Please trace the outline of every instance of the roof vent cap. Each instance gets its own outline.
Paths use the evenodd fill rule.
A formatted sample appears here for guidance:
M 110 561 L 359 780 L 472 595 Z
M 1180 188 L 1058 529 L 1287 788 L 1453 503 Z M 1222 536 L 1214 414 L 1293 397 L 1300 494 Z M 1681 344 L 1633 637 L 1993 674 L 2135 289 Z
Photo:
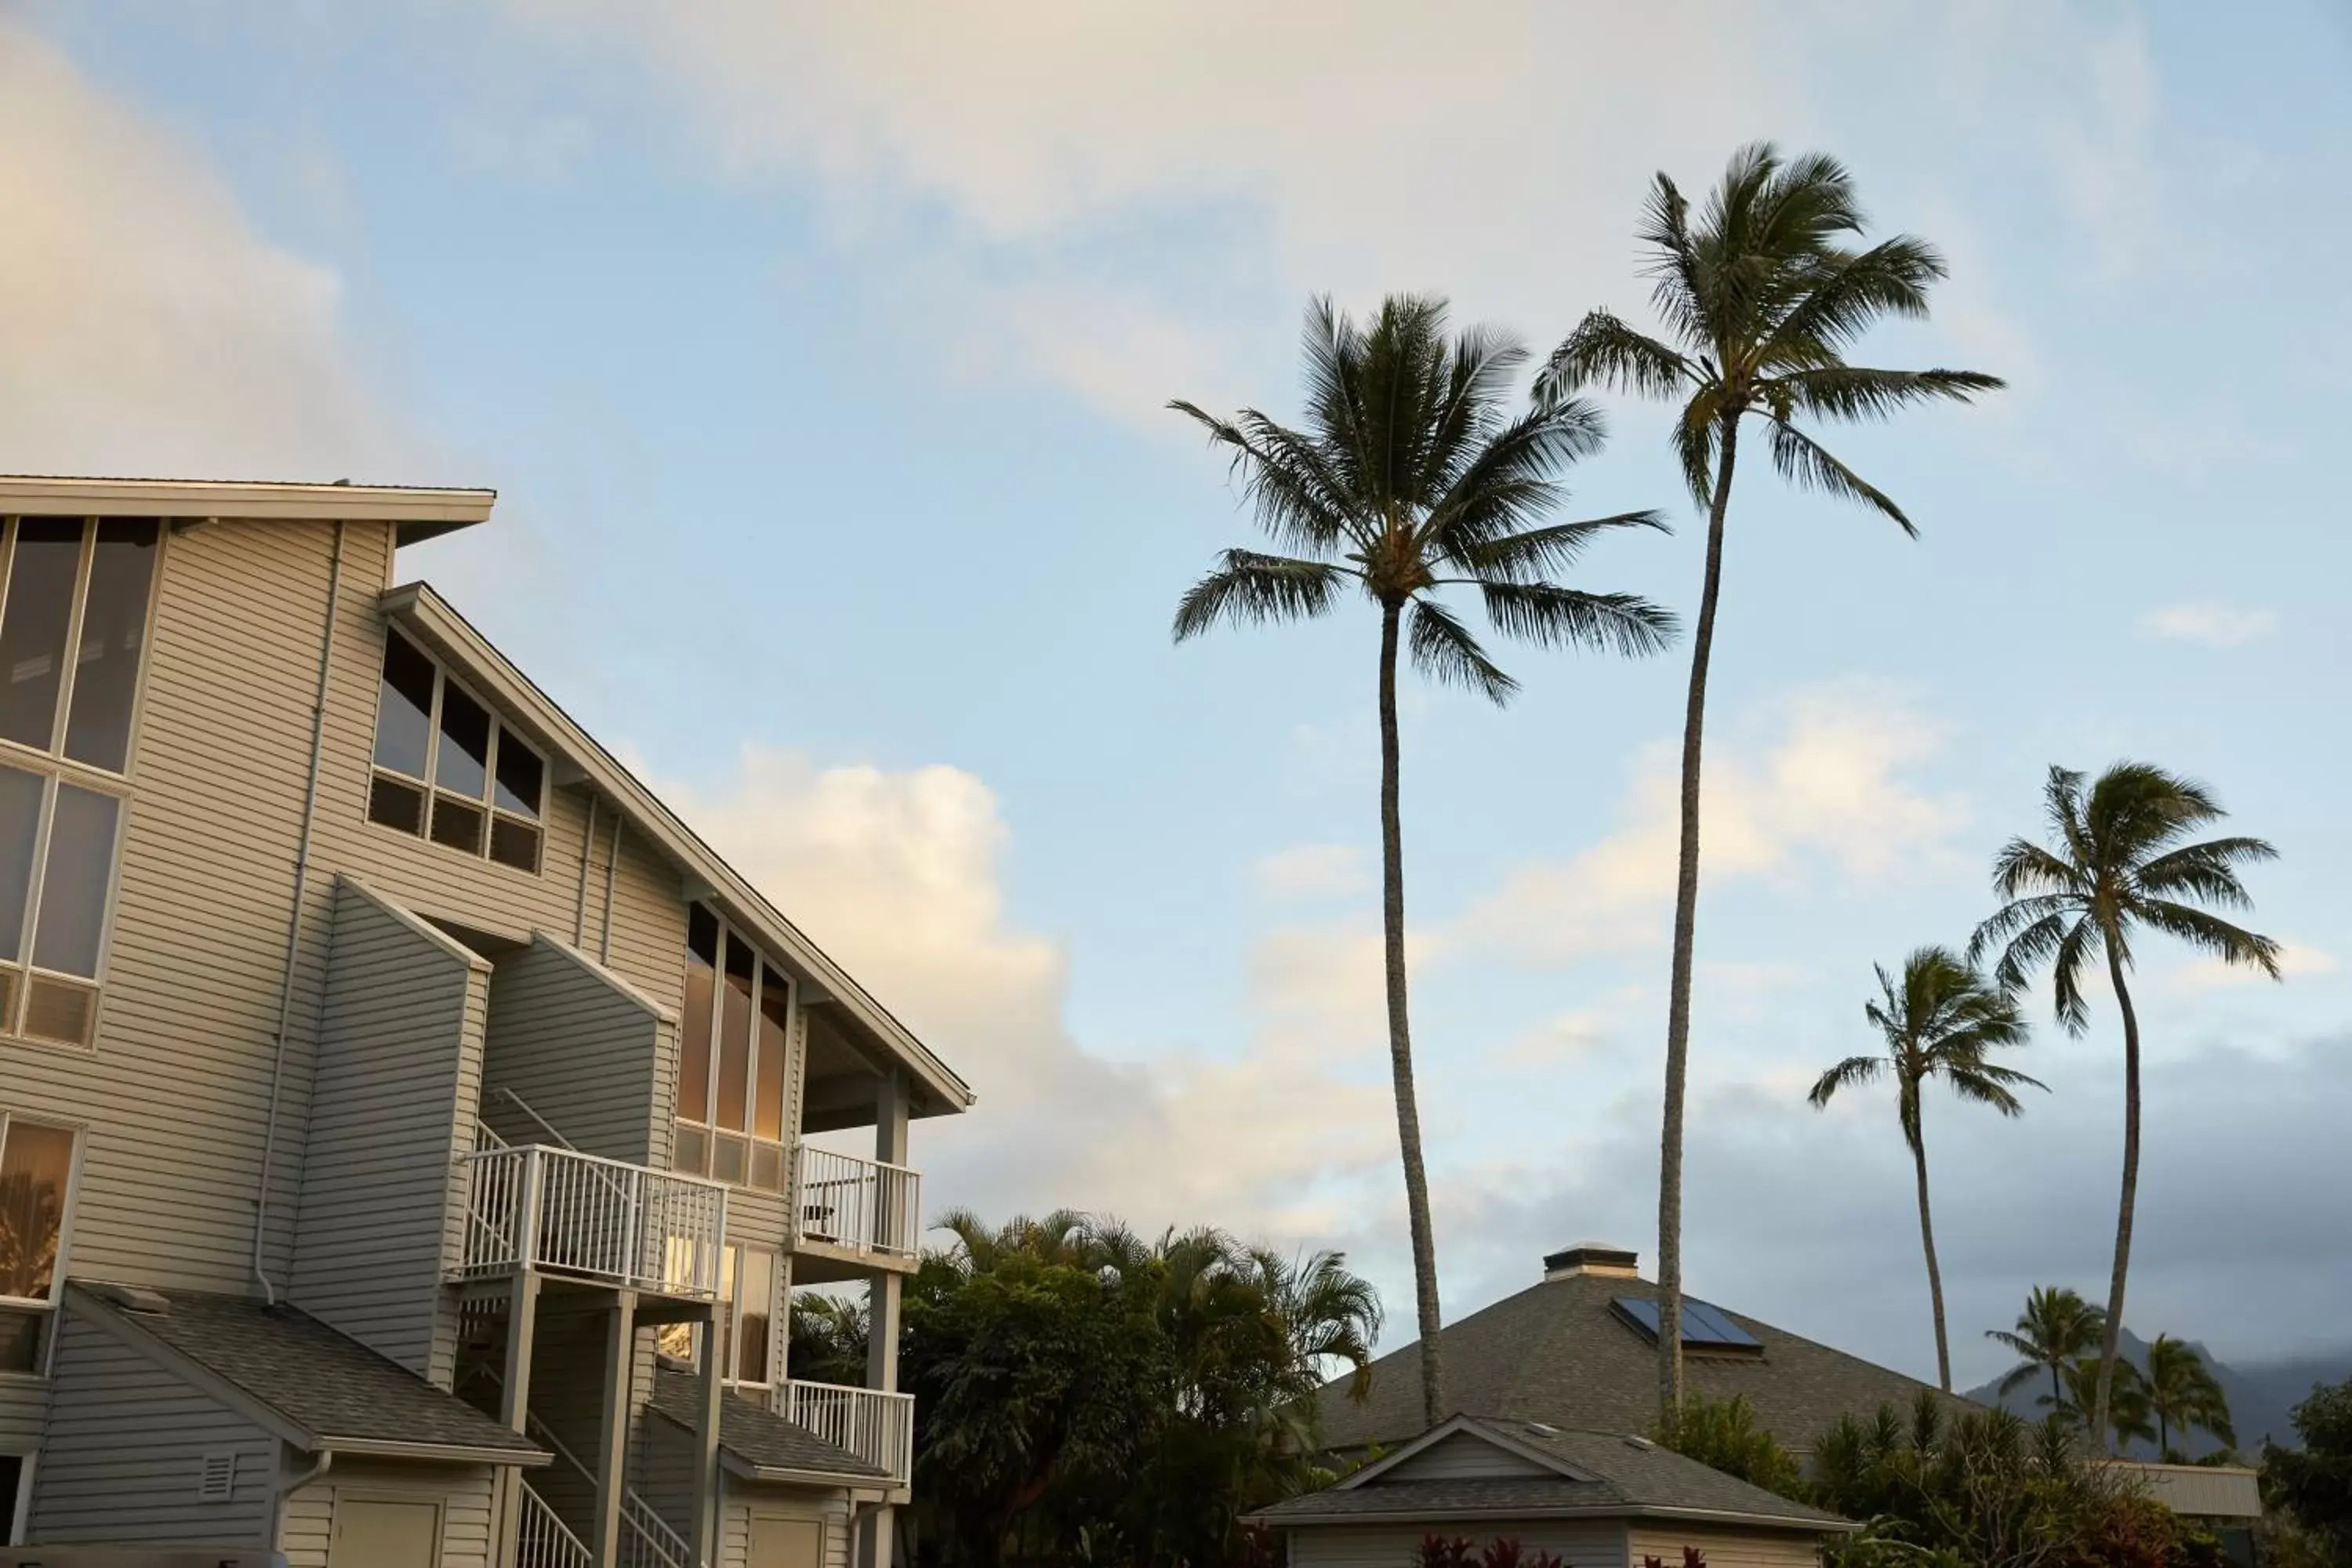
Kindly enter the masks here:
M 84 1284 L 91 1294 L 110 1304 L 129 1311 L 150 1314 L 168 1314 L 171 1309 L 170 1300 L 159 1292 L 136 1286 L 114 1282 L 90 1281 Z
M 1628 1447 L 1640 1451 L 1650 1451 L 1654 1449 L 1656 1446 L 1651 1439 L 1633 1435 L 1624 1435 L 1622 1440 Z
M 1633 1250 L 1606 1242 L 1584 1241 L 1544 1258 L 1544 1279 L 1553 1280 L 1589 1275 L 1638 1279 L 1638 1254 Z
M 1547 1437 L 1555 1437 L 1561 1435 L 1561 1428 L 1546 1423 L 1531 1421 L 1526 1424 L 1528 1431 L 1537 1436 Z

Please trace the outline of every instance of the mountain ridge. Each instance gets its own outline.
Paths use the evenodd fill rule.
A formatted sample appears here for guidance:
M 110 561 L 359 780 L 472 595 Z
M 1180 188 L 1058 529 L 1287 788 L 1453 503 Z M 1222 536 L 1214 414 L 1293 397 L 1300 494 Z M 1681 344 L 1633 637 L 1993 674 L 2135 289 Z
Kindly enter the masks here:
M 2300 1446 L 2291 1420 L 2291 1408 L 2309 1395 L 2315 1384 L 2336 1384 L 2352 1376 L 2352 1345 L 2321 1352 L 2231 1365 L 2215 1357 L 2201 1342 L 2189 1342 L 2224 1390 L 2238 1440 L 2237 1452 L 2252 1462 L 2258 1462 L 2264 1438 L 2282 1447 Z M 2046 1372 L 2038 1372 L 2006 1397 L 1999 1392 L 2000 1377 L 1963 1392 L 1966 1397 L 2036 1420 L 2047 1412 L 2049 1394 Z M 2174 1446 L 2193 1458 L 2203 1458 L 2221 1449 L 2220 1442 L 2202 1431 L 2175 1436 Z M 2126 1329 L 2119 1336 L 2123 1354 L 2144 1370 L 2148 1342 Z M 2136 1442 L 2126 1450 L 2133 1458 L 2156 1458 L 2155 1444 Z

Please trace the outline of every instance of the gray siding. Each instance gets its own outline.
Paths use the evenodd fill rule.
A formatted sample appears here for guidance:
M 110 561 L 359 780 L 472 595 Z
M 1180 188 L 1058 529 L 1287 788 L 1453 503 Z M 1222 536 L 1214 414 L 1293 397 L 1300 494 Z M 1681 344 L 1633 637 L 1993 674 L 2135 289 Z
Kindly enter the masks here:
M 67 1309 L 62 1314 L 52 1408 L 36 1478 L 37 1489 L 28 1534 L 35 1542 L 81 1541 L 267 1545 L 279 1447 L 278 1439 Z M 225 1503 L 199 1500 L 198 1481 L 203 1456 L 224 1451 L 236 1456 L 234 1497 Z
M 0 1453 L 25 1453 L 37 1447 L 47 1421 L 50 1394 L 47 1382 L 26 1374 L 0 1374 Z
M 466 1173 L 458 1158 L 472 1147 L 489 975 L 488 963 L 353 880 L 339 879 L 289 1297 L 296 1304 L 444 1388 L 454 1370 L 456 1321 L 441 1281 L 462 1259 Z
M 496 1090 L 511 1089 L 577 1150 L 608 1158 L 649 1164 L 655 1155 L 654 1120 L 667 1060 L 675 1050 L 675 1017 L 641 991 L 565 944 L 541 932 L 526 951 L 499 959 L 492 979 L 485 1060 L 485 1115 L 516 1141 L 543 1139 Z
M 1370 1489 L 1392 1481 L 1552 1476 L 1558 1472 L 1469 1433 L 1460 1432 L 1444 1439 L 1365 1483 Z
M 496 1472 L 488 1467 L 457 1467 L 339 1460 L 328 1476 L 288 1495 L 280 1526 L 278 1544 L 289 1568 L 328 1568 L 335 1506 L 341 1498 L 415 1500 L 438 1502 L 443 1510 L 439 1568 L 491 1568 Z
M 1763 1531 L 1711 1526 L 1662 1524 L 1654 1521 L 1638 1521 L 1631 1527 L 1630 1568 L 1640 1568 L 1645 1557 L 1658 1556 L 1667 1568 L 1680 1568 L 1684 1546 L 1696 1546 L 1703 1552 L 1709 1568 L 1816 1568 L 1821 1537 L 1807 1533 Z
M 1413 1568 L 1423 1535 L 1433 1529 L 1450 1537 L 1467 1536 L 1483 1547 L 1488 1542 L 1503 1535 L 1517 1538 L 1526 1552 L 1550 1552 L 1568 1568 L 1628 1568 L 1626 1527 L 1615 1521 L 1555 1520 L 1505 1521 L 1438 1521 L 1427 1525 L 1402 1524 L 1297 1528 L 1288 1531 L 1290 1568 Z M 1678 1552 L 1668 1568 L 1680 1568 Z

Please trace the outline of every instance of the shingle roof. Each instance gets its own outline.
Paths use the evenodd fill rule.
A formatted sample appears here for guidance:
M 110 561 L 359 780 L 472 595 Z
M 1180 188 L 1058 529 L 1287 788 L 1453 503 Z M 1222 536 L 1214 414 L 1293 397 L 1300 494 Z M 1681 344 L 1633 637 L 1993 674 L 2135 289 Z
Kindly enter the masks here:
M 1654 1444 L 1617 1433 L 1580 1430 L 1537 1432 L 1524 1423 L 1466 1418 L 1468 1427 L 1540 1451 L 1577 1473 L 1573 1476 L 1391 1480 L 1374 1475 L 1353 1486 L 1338 1487 L 1278 1503 L 1255 1516 L 1277 1526 L 1392 1516 L 1417 1520 L 1496 1518 L 1557 1512 L 1610 1515 L 1674 1514 L 1781 1524 L 1799 1529 L 1834 1530 L 1851 1527 L 1838 1516 L 1780 1497 Z
M 1443 1329 L 1441 1339 L 1450 1405 L 1489 1417 L 1584 1430 L 1646 1432 L 1655 1422 L 1655 1342 L 1610 1309 L 1612 1298 L 1654 1299 L 1655 1287 L 1644 1279 L 1591 1273 L 1546 1280 Z M 1843 1413 L 1866 1414 L 1886 1401 L 1906 1407 L 1930 1385 L 1738 1313 L 1725 1314 L 1763 1343 L 1762 1354 L 1685 1354 L 1687 1385 L 1711 1400 L 1746 1394 L 1762 1426 L 1790 1446 L 1807 1447 Z M 1369 1398 L 1360 1405 L 1347 1398 L 1343 1381 L 1328 1385 L 1318 1398 L 1323 1439 L 1335 1449 L 1402 1442 L 1423 1431 L 1418 1351 L 1409 1344 L 1373 1363 Z M 1967 1402 L 1941 1394 L 1959 1408 L 1975 1408 Z
M 799 1426 L 730 1392 L 722 1395 L 719 1441 L 721 1448 L 758 1468 L 798 1471 L 888 1479 L 887 1472 Z M 649 1405 L 652 1409 L 689 1432 L 695 1429 L 699 1383 L 693 1374 L 656 1366 Z
M 146 1292 L 168 1303 L 168 1311 L 135 1310 L 90 1291 L 92 1306 L 169 1347 L 291 1425 L 331 1446 L 333 1440 L 408 1444 L 513 1454 L 522 1461 L 544 1461 L 549 1456 L 538 1445 L 335 1329 L 291 1306 L 269 1307 L 249 1298 L 173 1289 Z

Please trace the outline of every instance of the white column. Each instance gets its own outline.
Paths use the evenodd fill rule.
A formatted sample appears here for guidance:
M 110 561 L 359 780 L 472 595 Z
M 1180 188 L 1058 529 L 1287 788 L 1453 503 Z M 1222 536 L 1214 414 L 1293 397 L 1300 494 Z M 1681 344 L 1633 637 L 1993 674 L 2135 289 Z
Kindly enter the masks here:
M 509 1289 L 506 1352 L 501 1394 L 501 1418 L 511 1430 L 521 1433 L 527 1428 L 530 1387 L 540 1276 L 524 1268 L 512 1278 Z M 521 1510 L 522 1474 L 519 1468 L 505 1468 L 497 1559 L 503 1565 L 512 1565 L 518 1551 Z
M 608 1330 L 597 1461 L 596 1512 L 591 1543 L 599 1568 L 612 1568 L 618 1561 L 621 1541 L 621 1511 L 625 1483 L 631 1381 L 635 1337 L 636 1291 L 624 1289 L 616 1292 L 614 1304 L 608 1313 Z
M 866 1387 L 886 1391 L 897 1390 L 902 1278 L 897 1271 L 876 1271 L 869 1287 L 869 1334 L 867 1351 Z M 884 1078 L 877 1095 L 876 1160 L 901 1167 L 908 1163 L 908 1097 L 904 1074 L 894 1069 Z M 882 1505 L 868 1516 L 859 1540 L 859 1568 L 892 1568 L 896 1509 Z M 884 1192 L 897 1191 L 886 1184 Z

